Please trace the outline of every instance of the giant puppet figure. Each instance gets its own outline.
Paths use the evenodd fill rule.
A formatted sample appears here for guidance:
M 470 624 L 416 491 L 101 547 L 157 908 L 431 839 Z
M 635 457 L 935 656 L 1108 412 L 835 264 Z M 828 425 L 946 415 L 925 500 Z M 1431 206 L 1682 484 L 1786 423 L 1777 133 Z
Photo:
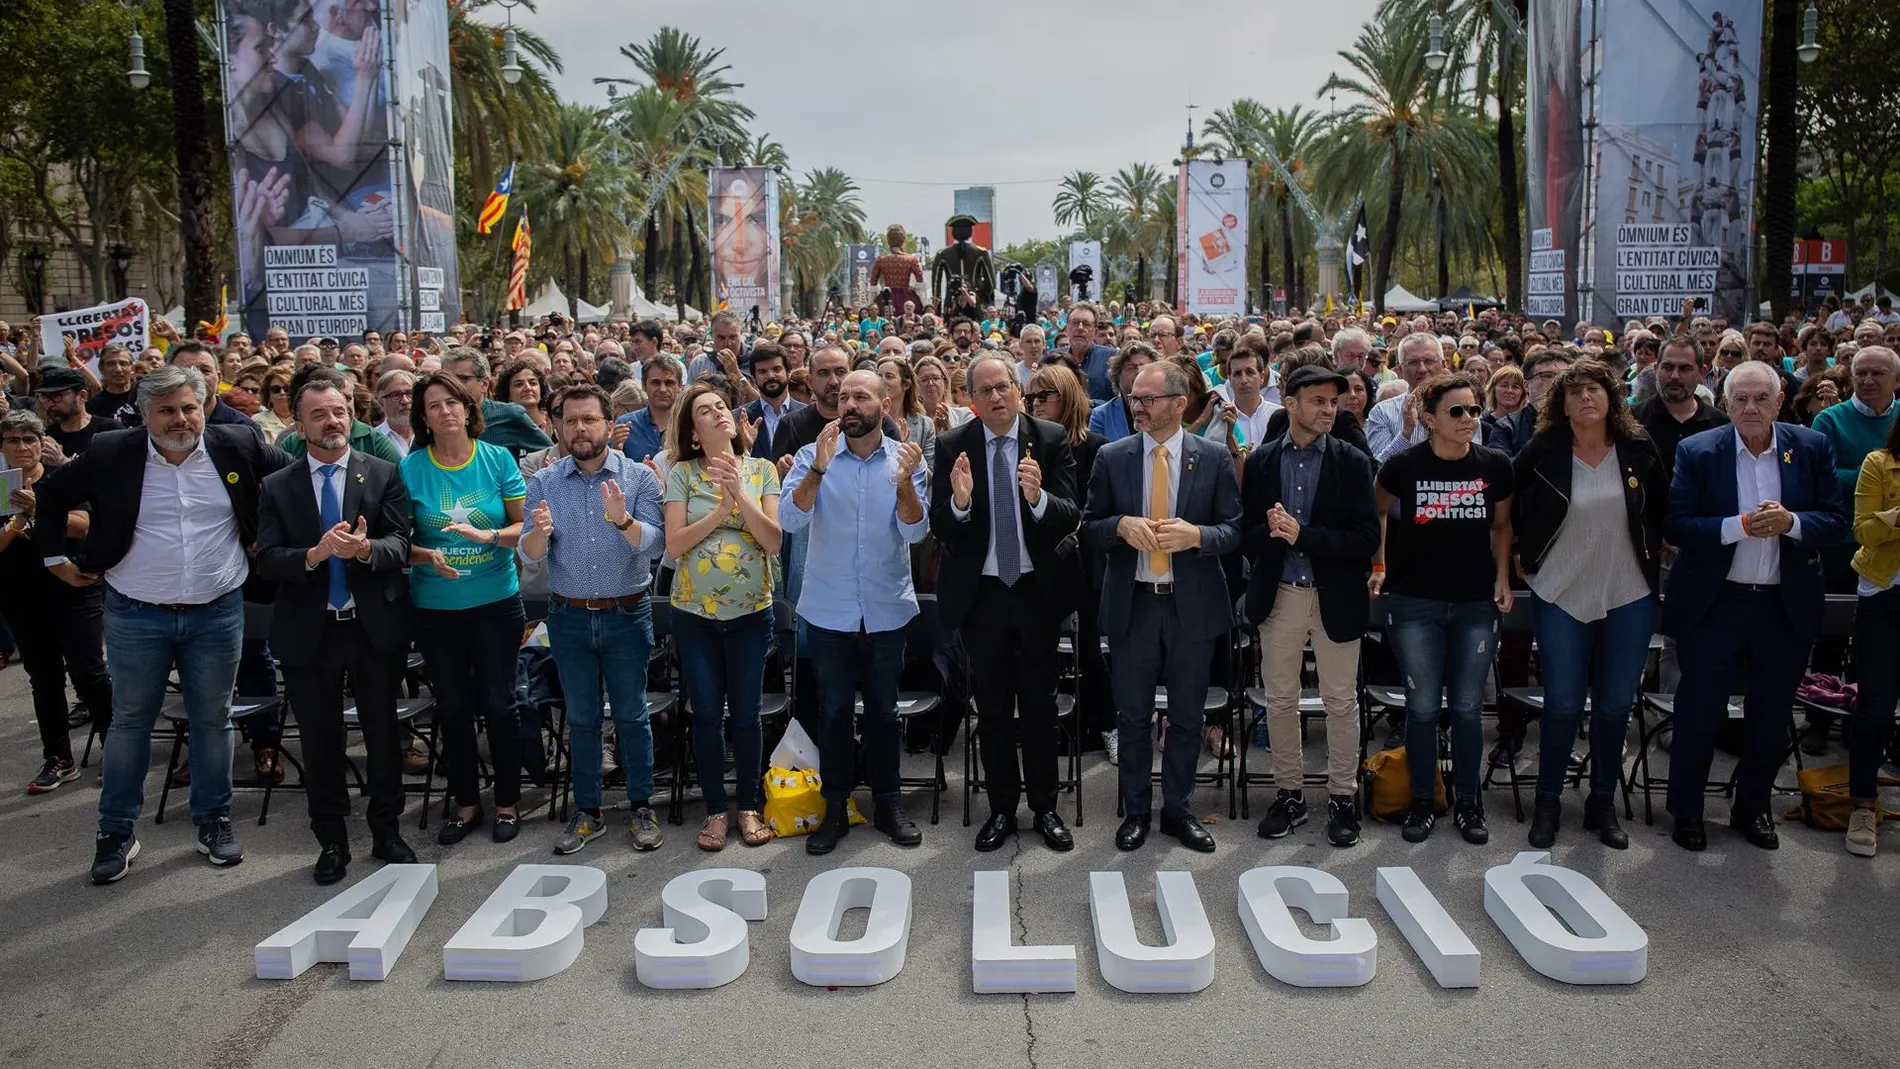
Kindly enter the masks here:
M 971 239 L 977 220 L 969 214 L 957 214 L 946 221 L 954 240 L 933 259 L 932 286 L 936 304 L 946 317 L 960 311 L 975 312 L 987 307 L 994 301 L 995 273 L 989 250 L 974 244 Z

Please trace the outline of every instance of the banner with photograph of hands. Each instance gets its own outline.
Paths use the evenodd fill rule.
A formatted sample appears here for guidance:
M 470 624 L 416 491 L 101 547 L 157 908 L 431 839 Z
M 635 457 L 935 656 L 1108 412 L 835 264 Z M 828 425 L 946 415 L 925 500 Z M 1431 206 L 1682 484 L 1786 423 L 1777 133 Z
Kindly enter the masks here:
M 290 4 L 266 0 L 219 0 L 227 150 L 232 174 L 241 326 L 254 337 L 281 326 L 294 341 L 403 329 L 442 330 L 461 315 L 454 238 L 454 209 L 445 10 L 422 0 L 319 0 Z

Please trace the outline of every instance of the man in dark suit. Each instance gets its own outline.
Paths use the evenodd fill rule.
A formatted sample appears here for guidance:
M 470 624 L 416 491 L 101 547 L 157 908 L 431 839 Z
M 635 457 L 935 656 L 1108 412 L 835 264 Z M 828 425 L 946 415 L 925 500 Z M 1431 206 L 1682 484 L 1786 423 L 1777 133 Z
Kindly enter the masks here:
M 1211 853 L 1215 843 L 1190 808 L 1196 758 L 1201 744 L 1210 668 L 1217 640 L 1233 627 L 1233 606 L 1218 557 L 1239 547 L 1240 495 L 1231 460 L 1223 446 L 1183 431 L 1182 422 L 1190 386 L 1185 369 L 1170 361 L 1142 368 L 1128 397 L 1141 433 L 1102 446 L 1093 470 L 1082 524 L 1083 541 L 1105 553 L 1107 561 L 1098 620 L 1109 645 L 1121 751 L 1119 778 L 1125 817 L 1115 839 L 1120 850 L 1138 850 L 1149 833 L 1152 804 L 1152 727 L 1157 685 L 1166 685 L 1169 722 L 1163 759 L 1161 830 L 1193 849 Z
M 144 428 L 99 435 L 82 456 L 50 473 L 36 486 L 39 512 L 57 516 L 90 501 L 91 527 L 76 557 L 68 558 L 65 529 L 48 523 L 36 531 L 36 545 L 52 574 L 77 587 L 105 581 L 105 640 L 114 692 L 113 721 L 103 747 L 99 828 L 91 877 L 98 885 L 122 879 L 140 848 L 135 832 L 151 755 L 151 733 L 176 667 L 190 731 L 190 808 L 200 850 L 214 866 L 234 865 L 244 858 L 229 818 L 231 798 L 231 705 L 244 621 L 241 589 L 251 570 L 246 548 L 256 544 L 260 480 L 292 461 L 248 428 L 205 425 L 210 386 L 195 368 L 173 365 L 149 373 L 137 387 Z
M 316 375 L 305 380 L 292 400 L 297 429 L 308 445 L 307 461 L 282 469 L 264 480 L 260 504 L 257 568 L 262 577 L 278 583 L 270 641 L 284 667 L 288 694 L 302 732 L 306 791 L 312 828 L 321 850 L 313 875 L 319 885 L 344 879 L 351 858 L 345 821 L 351 809 L 346 774 L 345 675 L 364 736 L 368 770 L 368 816 L 375 858 L 392 863 L 413 863 L 416 856 L 397 830 L 403 801 L 401 742 L 396 705 L 401 662 L 411 639 L 408 583 L 410 500 L 395 465 L 349 448 L 353 403 L 330 379 Z
M 1244 613 L 1258 629 L 1277 794 L 1258 830 L 1262 838 L 1282 838 L 1307 820 L 1299 699 L 1305 647 L 1311 642 L 1327 719 L 1328 792 L 1328 839 L 1336 846 L 1352 846 L 1360 839 L 1356 803 L 1359 743 L 1358 671 L 1360 641 L 1368 627 L 1370 608 L 1367 580 L 1381 537 L 1370 463 L 1364 452 L 1330 434 L 1347 377 L 1317 363 L 1294 369 L 1281 384 L 1289 431 L 1250 453 L 1244 472 L 1242 546 L 1252 565 Z
M 1731 371 L 1723 385 L 1732 425 L 1698 433 L 1679 443 L 1665 526 L 1666 539 L 1678 548 L 1664 603 L 1662 630 L 1677 641 L 1682 676 L 1676 694 L 1668 805 L 1678 846 L 1699 851 L 1707 846 L 1702 807 L 1713 750 L 1733 680 L 1746 680 L 1745 735 L 1730 822 L 1757 847 L 1775 849 L 1779 842 L 1769 807 L 1773 779 L 1787 750 L 1792 702 L 1823 620 L 1825 590 L 1821 551 L 1844 540 L 1848 527 L 1827 439 L 1805 428 L 1774 421 L 1781 404 L 1781 382 L 1773 367 L 1751 361 Z
M 1056 650 L 1061 621 L 1074 609 L 1077 577 L 1074 535 L 1080 513 L 1075 502 L 1074 460 L 1063 428 L 1022 414 L 1021 390 L 1012 366 L 998 354 L 980 355 L 969 369 L 970 392 L 979 417 L 939 438 L 932 483 L 931 528 L 942 548 L 938 585 L 940 618 L 945 627 L 959 628 L 970 658 L 983 768 L 992 813 L 975 839 L 977 851 L 993 851 L 1017 831 L 1016 803 L 1026 787 L 1035 829 L 1053 850 L 1072 850 L 1073 837 L 1057 813 Z

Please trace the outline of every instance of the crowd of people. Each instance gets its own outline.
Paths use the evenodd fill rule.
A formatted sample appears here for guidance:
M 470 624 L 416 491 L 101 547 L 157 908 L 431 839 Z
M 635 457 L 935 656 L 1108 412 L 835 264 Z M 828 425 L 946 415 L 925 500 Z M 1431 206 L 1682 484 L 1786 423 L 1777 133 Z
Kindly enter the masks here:
M 1154 823 L 1159 744 L 1160 834 L 1212 852 L 1211 832 L 1194 816 L 1202 747 L 1230 752 L 1233 708 L 1209 709 L 1210 688 L 1238 694 L 1229 642 L 1244 628 L 1255 641 L 1276 793 L 1257 832 L 1270 840 L 1308 822 L 1299 694 L 1315 681 L 1326 713 L 1325 836 L 1349 847 L 1361 838 L 1359 681 L 1368 631 L 1383 633 L 1404 686 L 1402 742 L 1412 799 L 1401 834 L 1421 843 L 1445 812 L 1466 841 L 1487 842 L 1482 713 L 1493 674 L 1543 688 L 1532 846 L 1549 847 L 1560 830 L 1573 748 L 1587 713 L 1591 760 L 1581 824 L 1615 848 L 1628 845 L 1612 801 L 1655 633 L 1674 699 L 1668 808 L 1675 842 L 1700 851 L 1709 842 L 1702 811 L 1731 693 L 1745 694 L 1731 824 L 1748 843 L 1777 845 L 1770 799 L 1805 671 L 1846 667 L 1859 689 L 1846 729 L 1853 813 L 1845 845 L 1870 857 L 1877 847 L 1877 773 L 1893 742 L 1900 666 L 1891 656 L 1846 656 L 1842 636 L 1822 634 L 1827 593 L 1857 594 L 1853 651 L 1900 644 L 1900 320 L 1872 304 L 1742 329 L 1686 311 L 1607 328 L 1497 312 L 1200 318 L 1157 303 L 1060 301 L 1025 319 L 1004 308 L 951 316 L 907 302 L 748 327 L 727 311 L 706 322 L 577 324 L 292 342 L 172 332 L 94 363 L 37 351 L 37 329 L 1 343 L 4 466 L 22 473 L 0 535 L 0 615 L 31 681 L 46 792 L 76 780 L 67 680 L 102 738 L 97 884 L 125 876 L 138 849 L 151 737 L 174 673 L 186 721 L 197 846 L 214 865 L 241 862 L 231 820 L 233 695 L 287 694 L 324 884 L 349 865 L 348 729 L 361 729 L 373 857 L 413 860 L 398 824 L 406 774 L 444 774 L 453 801 L 437 842 L 449 847 L 488 823 L 496 841 L 518 834 L 524 781 L 547 773 L 515 701 L 517 656 L 542 601 L 562 701 L 574 813 L 552 848 L 570 855 L 608 832 L 607 765 L 623 777 L 631 846 L 662 845 L 647 687 L 656 638 L 675 652 L 704 813 L 695 844 L 762 846 L 766 692 L 801 691 L 796 711 L 820 749 L 824 819 L 804 838 L 815 855 L 850 832 L 845 798 L 870 786 L 874 827 L 902 846 L 922 839 L 899 796 L 905 733 L 897 698 L 907 664 L 935 659 L 944 689 L 959 688 L 977 713 L 974 739 L 991 812 L 974 839 L 992 851 L 1031 828 L 1052 850 L 1075 838 L 1058 813 L 1059 689 L 1073 688 L 1082 741 L 1120 766 L 1118 848 L 1142 848 Z M 440 753 L 405 748 L 398 687 L 419 653 L 441 739 Z M 282 777 L 283 716 L 238 717 L 261 779 Z M 921 594 L 934 594 L 943 650 L 906 649 Z M 1502 625 L 1526 598 L 1538 650 Z M 1835 721 L 1814 716 L 1801 741 L 1824 753 Z M 1499 719 L 1498 752 L 1525 740 L 1522 718 Z

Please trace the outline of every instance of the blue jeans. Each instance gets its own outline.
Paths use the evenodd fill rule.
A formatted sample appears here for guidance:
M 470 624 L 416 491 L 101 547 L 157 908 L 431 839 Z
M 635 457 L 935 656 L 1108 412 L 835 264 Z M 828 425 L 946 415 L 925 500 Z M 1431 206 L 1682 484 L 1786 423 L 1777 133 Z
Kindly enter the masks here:
M 1438 756 L 1437 742 L 1441 703 L 1450 713 L 1454 797 L 1473 801 L 1479 797 L 1482 753 L 1482 712 L 1486 675 L 1496 655 L 1500 614 L 1491 601 L 1454 603 L 1397 595 L 1386 595 L 1394 654 L 1405 676 L 1407 761 L 1414 800 L 1434 799 Z
M 854 724 L 856 699 L 861 688 L 863 703 L 862 748 L 866 779 L 871 788 L 874 804 L 880 808 L 899 803 L 901 732 L 896 706 L 905 649 L 905 632 L 902 628 L 878 632 L 841 632 L 807 624 L 810 657 L 819 695 L 821 723 L 817 741 L 820 751 L 821 793 L 830 805 L 841 805 L 856 784 L 857 770 Z
M 621 768 L 626 772 L 628 799 L 637 805 L 645 805 L 652 793 L 654 750 L 646 697 L 648 661 L 653 647 L 651 599 L 645 599 L 630 607 L 592 611 L 550 600 L 547 622 L 550 646 L 564 694 L 575 808 L 597 812 L 602 806 L 603 782 L 602 751 L 603 688 L 616 728 Z
M 141 811 L 151 752 L 151 733 L 165 698 L 169 673 L 176 666 L 189 727 L 190 809 L 193 824 L 203 826 L 229 814 L 231 802 L 232 730 L 230 711 L 243 631 L 243 601 L 238 589 L 202 606 L 180 611 L 130 599 L 107 586 L 104 595 L 104 630 L 107 665 L 113 688 L 113 722 L 103 745 L 99 828 L 103 833 L 131 835 Z
M 765 654 L 771 634 L 771 608 L 727 620 L 712 619 L 676 608 L 673 615 L 675 639 L 694 730 L 694 753 L 708 816 L 722 814 L 728 809 L 724 777 L 725 725 L 729 714 L 738 806 L 741 811 L 762 811 L 763 733 L 760 718 Z
M 1657 600 L 1652 594 L 1610 611 L 1604 619 L 1585 624 L 1553 604 L 1532 598 L 1539 649 L 1540 676 L 1544 691 L 1537 797 L 1541 801 L 1556 801 L 1562 791 L 1570 754 L 1581 720 L 1587 685 L 1591 708 L 1592 794 L 1608 795 L 1617 789 L 1629 716 L 1638 692 L 1654 628 Z

